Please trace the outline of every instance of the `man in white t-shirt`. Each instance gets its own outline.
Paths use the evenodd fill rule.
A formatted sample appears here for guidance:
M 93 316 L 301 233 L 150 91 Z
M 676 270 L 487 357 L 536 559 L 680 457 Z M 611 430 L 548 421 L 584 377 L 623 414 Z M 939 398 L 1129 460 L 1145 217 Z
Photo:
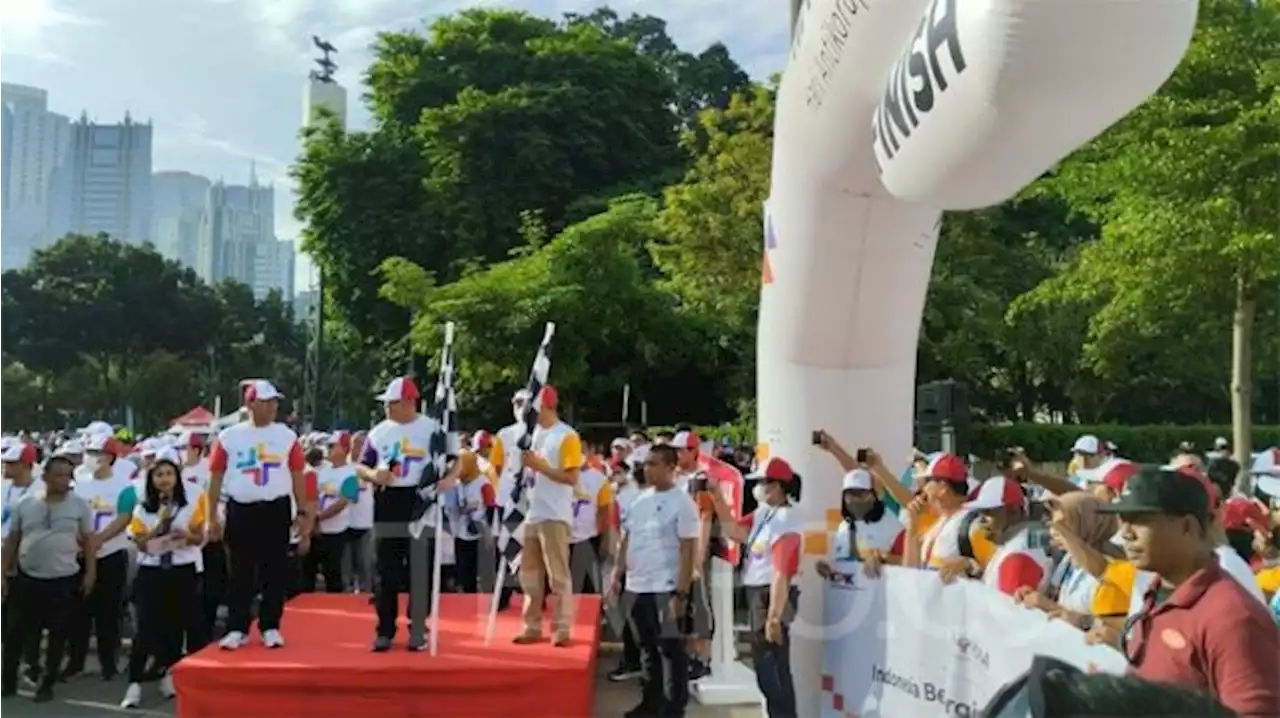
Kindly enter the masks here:
M 523 610 L 524 630 L 513 639 L 518 645 L 541 641 L 543 602 L 546 584 L 550 585 L 552 597 L 552 643 L 556 646 L 568 646 L 573 612 L 573 597 L 569 558 L 574 494 L 584 457 L 580 438 L 576 431 L 558 417 L 558 393 L 549 385 L 543 387 L 535 401 L 538 417 L 530 448 L 521 453 L 529 505 L 523 529 L 523 546 L 519 572 L 520 585 L 525 596 Z
M 641 652 L 643 668 L 641 703 L 626 715 L 645 716 L 682 716 L 688 701 L 689 659 L 684 636 L 691 630 L 690 595 L 699 525 L 698 509 L 691 494 L 676 487 L 676 450 L 668 444 L 651 447 L 645 462 L 646 487 L 631 503 L 623 520 L 623 532 L 617 565 L 611 578 L 609 596 L 616 596 L 625 579 L 624 605 L 630 603 L 630 622 Z

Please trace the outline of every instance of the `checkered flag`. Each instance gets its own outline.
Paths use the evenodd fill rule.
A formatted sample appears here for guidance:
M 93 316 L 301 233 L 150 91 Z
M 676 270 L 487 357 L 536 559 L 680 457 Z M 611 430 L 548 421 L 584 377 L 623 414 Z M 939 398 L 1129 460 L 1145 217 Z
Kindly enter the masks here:
M 521 561 L 523 528 L 529 502 L 524 490 L 526 482 L 522 473 L 521 479 L 513 482 L 514 486 L 510 495 L 502 498 L 502 514 L 498 528 L 498 545 L 505 570 L 500 568 L 500 578 L 495 585 L 494 608 L 496 612 L 498 591 L 517 570 Z M 530 448 L 540 406 L 542 390 L 547 383 L 551 362 L 552 342 L 555 331 L 555 323 L 548 322 L 532 366 L 526 389 L 531 400 L 527 402 L 524 420 L 526 430 L 517 444 L 522 451 Z
M 453 417 L 456 410 L 456 400 L 453 388 L 453 352 L 454 324 L 450 322 L 445 324 L 444 343 L 441 352 L 440 366 L 434 395 L 426 414 L 436 421 L 436 429 L 429 441 L 427 462 L 420 477 L 415 505 L 410 524 L 410 533 L 416 539 L 433 519 L 440 519 L 442 513 L 439 509 L 439 497 L 436 484 L 446 476 L 449 456 L 449 440 Z

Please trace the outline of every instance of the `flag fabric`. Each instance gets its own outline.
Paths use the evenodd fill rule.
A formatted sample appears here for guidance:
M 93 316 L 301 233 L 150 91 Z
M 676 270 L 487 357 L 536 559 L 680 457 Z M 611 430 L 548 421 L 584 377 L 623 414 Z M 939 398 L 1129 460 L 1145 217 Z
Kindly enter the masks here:
M 770 253 L 777 248 L 777 238 L 772 215 L 768 203 L 764 204 L 764 250 L 762 254 L 762 282 L 767 285 L 774 282 L 774 274 L 772 264 L 770 260 Z
M 522 553 L 523 526 L 528 507 L 528 500 L 524 489 L 530 477 L 522 474 L 519 480 L 515 481 L 510 495 L 503 498 L 502 515 L 499 525 L 498 547 L 510 572 L 503 580 L 508 580 L 518 569 Z M 529 398 L 524 415 L 525 431 L 518 443 L 520 450 L 528 450 L 531 445 L 542 397 L 542 389 L 547 385 L 551 361 L 552 344 L 556 324 L 547 322 L 543 338 L 537 350 L 526 388 Z
M 443 520 L 437 485 L 447 474 L 449 455 L 449 438 L 456 406 L 456 399 L 453 389 L 453 352 L 454 324 L 450 322 L 445 324 L 444 341 L 440 356 L 440 365 L 434 394 L 426 414 L 435 421 L 436 427 L 427 447 L 427 460 L 419 480 L 415 505 L 410 526 L 411 535 L 415 538 L 419 537 L 423 529 L 434 520 Z

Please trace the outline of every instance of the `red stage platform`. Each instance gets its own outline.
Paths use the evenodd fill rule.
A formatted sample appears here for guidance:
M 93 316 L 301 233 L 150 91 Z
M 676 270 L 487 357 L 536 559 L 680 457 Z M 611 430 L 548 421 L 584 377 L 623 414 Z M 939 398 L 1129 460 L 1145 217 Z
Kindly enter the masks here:
M 405 651 L 407 632 L 402 618 L 394 649 L 377 655 L 370 651 L 376 620 L 365 596 L 312 594 L 297 597 L 287 606 L 282 627 L 288 643 L 283 649 L 263 649 L 255 630 L 251 644 L 236 651 L 224 651 L 213 645 L 181 661 L 174 670 L 179 718 L 236 718 L 243 716 L 318 718 L 329 716 L 492 716 L 528 718 L 588 717 L 593 714 L 595 664 L 600 628 L 600 602 L 597 596 L 578 596 L 573 639 L 569 647 L 553 648 L 549 642 L 520 647 L 510 642 L 520 629 L 518 595 L 510 610 L 499 615 L 493 646 L 483 646 L 489 596 L 442 595 L 438 656 Z

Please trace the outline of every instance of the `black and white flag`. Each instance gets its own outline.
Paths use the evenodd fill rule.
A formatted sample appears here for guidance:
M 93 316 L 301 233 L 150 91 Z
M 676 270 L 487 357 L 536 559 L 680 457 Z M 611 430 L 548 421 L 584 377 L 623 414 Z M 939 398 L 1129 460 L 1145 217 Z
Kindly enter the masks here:
M 499 527 L 498 545 L 507 567 L 513 575 L 518 569 L 522 552 L 523 526 L 528 506 L 525 489 L 530 477 L 526 475 L 527 469 L 522 468 L 509 496 L 503 497 L 503 511 Z M 525 432 L 517 444 L 522 451 L 530 449 L 542 398 L 542 390 L 547 384 L 551 362 L 552 343 L 555 331 L 555 323 L 548 322 L 532 366 L 526 389 L 528 398 L 524 414 Z
M 447 474 L 453 416 L 456 411 L 456 400 L 453 388 L 453 353 L 454 323 L 447 322 L 444 331 L 444 339 L 435 391 L 425 413 L 437 424 L 429 442 L 427 461 L 421 474 L 417 490 L 417 496 L 409 532 L 415 539 L 419 537 L 425 527 L 443 519 L 437 485 Z

